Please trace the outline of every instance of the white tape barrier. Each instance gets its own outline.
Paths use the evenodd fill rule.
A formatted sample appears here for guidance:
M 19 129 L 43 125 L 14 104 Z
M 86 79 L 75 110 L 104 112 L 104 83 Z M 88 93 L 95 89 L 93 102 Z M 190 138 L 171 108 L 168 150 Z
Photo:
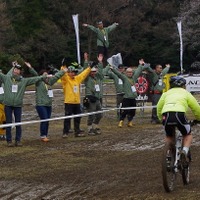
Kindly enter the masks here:
M 66 116 L 53 118 L 41 120 L 24 121 L 22 122 L 14 123 L 4 124 L 0 125 L 0 128 L 4 128 L 14 126 L 24 125 L 28 124 L 39 123 L 49 121 L 54 121 L 58 120 L 74 118 L 79 117 L 84 117 L 86 116 L 98 114 L 112 111 L 120 109 L 123 110 L 140 109 L 153 108 L 157 106 L 142 106 L 140 107 L 134 107 L 120 108 L 116 108 L 103 110 L 94 112 L 84 113 L 79 114 L 75 115 Z

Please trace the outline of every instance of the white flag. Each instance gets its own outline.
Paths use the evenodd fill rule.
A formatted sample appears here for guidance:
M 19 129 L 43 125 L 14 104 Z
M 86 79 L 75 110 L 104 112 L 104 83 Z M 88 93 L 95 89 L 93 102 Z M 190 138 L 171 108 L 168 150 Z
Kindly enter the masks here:
M 181 74 L 183 71 L 183 48 L 182 33 L 182 24 L 180 20 L 178 23 L 177 21 L 177 26 L 179 34 L 180 40 L 180 60 Z
M 77 59 L 79 64 L 81 64 L 80 51 L 80 46 L 79 31 L 79 25 L 78 14 L 74 15 L 72 15 L 74 25 L 76 37 L 76 41 L 77 51 Z
M 122 60 L 121 53 L 117 53 L 119 54 L 114 55 L 111 57 L 107 59 L 107 62 L 112 66 L 116 68 L 121 64 L 122 64 Z

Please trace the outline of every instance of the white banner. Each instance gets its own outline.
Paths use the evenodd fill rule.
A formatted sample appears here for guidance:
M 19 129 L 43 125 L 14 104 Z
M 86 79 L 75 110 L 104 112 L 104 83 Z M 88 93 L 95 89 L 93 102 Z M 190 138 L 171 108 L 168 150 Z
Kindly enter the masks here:
M 116 68 L 120 65 L 118 64 L 122 64 L 122 60 L 121 53 L 117 53 L 119 54 L 114 55 L 111 57 L 107 59 L 107 62 L 112 66 Z
M 76 41 L 77 51 L 77 59 L 79 64 L 81 64 L 80 50 L 80 46 L 79 31 L 79 25 L 78 14 L 74 15 L 72 15 L 74 25 L 76 37 Z
M 180 20 L 178 23 L 177 21 L 177 26 L 179 34 L 180 40 L 180 61 L 181 73 L 183 73 L 183 48 L 182 33 L 182 24 Z
M 190 92 L 200 92 L 200 76 L 187 76 L 189 77 L 184 77 L 185 80 L 186 78 L 186 90 Z

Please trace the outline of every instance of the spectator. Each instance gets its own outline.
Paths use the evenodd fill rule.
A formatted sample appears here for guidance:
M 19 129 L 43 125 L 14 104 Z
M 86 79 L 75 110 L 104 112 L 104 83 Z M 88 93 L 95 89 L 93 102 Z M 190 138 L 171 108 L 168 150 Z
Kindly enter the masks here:
M 1 80 L 0 83 L 0 124 L 4 124 L 6 123 L 5 110 L 4 110 L 5 108 L 4 103 L 3 105 L 4 93 L 4 86 Z M 6 140 L 6 128 L 0 128 L 0 140 L 4 140 L 2 141 Z M 11 75 L 12 73 L 13 68 L 11 68 L 7 74 L 7 75 Z M 2 73 L 1 69 L 0 72 L 1 73 Z M 15 60 L 14 63 L 16 62 Z
M 0 81 L 0 124 L 4 124 L 5 122 L 5 117 L 4 106 L 3 102 L 4 94 L 4 90 L 2 81 Z M 0 128 L 0 140 L 4 140 L 6 139 L 5 134 L 5 128 Z M 2 73 L 2 72 L 0 69 L 0 73 Z
M 34 84 L 39 81 L 44 79 L 46 77 L 44 76 L 40 76 L 28 78 L 23 78 L 21 74 L 21 71 L 22 67 L 16 62 L 12 65 L 14 65 L 12 72 L 12 74 L 5 75 L 1 73 L 0 74 L 0 81 L 2 81 L 4 85 L 4 98 L 3 102 L 5 106 L 6 125 L 7 124 L 12 123 L 12 113 L 14 113 L 15 122 L 21 122 L 21 118 L 23 101 L 23 97 L 27 86 Z M 16 127 L 15 146 L 22 146 L 21 139 L 22 131 L 21 129 L 21 125 L 17 125 Z M 10 147 L 14 146 L 12 142 L 12 140 L 11 127 L 7 127 L 6 130 L 6 138 L 8 147 Z
M 83 67 L 76 62 L 73 62 L 70 58 L 66 57 L 67 58 L 63 58 L 62 63 L 62 68 L 68 68 L 68 66 L 72 66 L 75 67 L 76 71 L 75 69 L 76 74 L 78 74 L 82 72 L 83 71 Z M 71 127 L 71 119 L 68 120 L 70 120 L 69 127 L 69 134 L 72 133 L 73 133 L 73 131 Z M 65 92 L 64 85 L 63 86 L 63 92 Z M 84 130 L 80 129 L 80 132 L 84 132 Z M 82 106 L 80 105 L 81 106 L 81 110 L 82 110 Z
M 161 65 L 156 65 L 155 70 L 150 69 L 152 68 L 147 69 L 152 73 L 149 73 L 149 76 L 151 84 L 152 104 L 152 106 L 156 106 L 162 94 L 163 90 L 165 87 L 165 83 L 163 82 L 163 78 L 168 72 L 170 68 L 170 65 L 168 64 L 166 64 L 166 66 L 163 70 Z M 156 107 L 152 109 L 151 123 L 154 124 L 160 123 L 160 121 L 157 116 L 157 111 Z
M 99 64 L 96 66 L 95 67 L 93 62 L 92 68 L 90 74 L 85 81 L 85 94 L 86 96 L 89 100 L 89 104 L 87 108 L 87 111 L 90 112 L 101 111 L 102 105 L 101 106 L 102 90 L 102 86 L 101 88 L 103 77 L 104 79 L 103 72 L 103 55 L 101 54 L 99 54 L 98 59 Z M 88 129 L 88 135 L 94 135 L 101 134 L 101 130 L 99 126 L 100 121 L 102 117 L 102 114 L 100 113 L 92 115 L 90 115 L 88 117 L 87 123 Z
M 97 23 L 97 27 L 95 27 L 91 25 L 84 23 L 83 26 L 88 28 L 95 32 L 97 35 L 97 47 L 98 55 L 100 54 L 104 54 L 103 55 L 106 60 L 108 56 L 109 38 L 109 33 L 115 29 L 119 24 L 118 23 L 114 23 L 111 25 L 107 27 L 104 27 L 103 23 L 102 21 L 98 21 Z
M 125 74 L 120 73 L 117 69 L 115 69 L 112 67 L 110 67 L 113 72 L 120 78 L 121 78 L 123 82 L 124 94 L 122 104 L 122 108 L 132 107 L 136 107 L 136 102 L 137 92 L 135 86 L 136 81 L 143 69 L 142 66 L 139 66 L 135 71 L 133 75 L 133 69 L 129 67 L 128 69 L 127 67 Z M 127 115 L 128 121 L 128 127 L 132 127 L 133 126 L 132 122 L 133 118 L 135 115 L 136 109 L 123 109 L 120 114 L 120 120 L 118 126 L 121 128 L 123 126 L 124 120 L 126 117 Z
M 39 81 L 35 84 L 36 86 L 36 109 L 39 116 L 41 120 L 45 120 L 51 118 L 52 106 L 53 91 L 51 87 L 59 78 L 65 74 L 66 70 L 67 69 L 65 69 L 58 71 L 56 74 L 51 77 L 47 77 L 44 81 Z M 41 141 L 46 142 L 50 141 L 49 140 L 48 135 L 49 121 L 45 121 L 40 123 L 40 135 Z M 34 76 L 38 76 L 38 73 L 34 70 L 30 64 L 30 63 L 25 62 L 25 63 L 29 68 L 30 73 L 34 75 Z M 39 75 L 48 75 L 48 71 L 46 70 L 41 70 L 39 73 Z
M 120 78 L 114 73 L 110 70 L 109 71 L 110 67 L 109 65 L 107 66 L 106 67 L 104 71 L 104 75 L 108 75 L 111 79 L 113 79 L 116 91 L 116 103 L 117 108 L 119 108 L 123 105 L 122 104 L 124 93 L 123 82 L 121 78 Z M 124 73 L 125 71 L 125 66 L 122 64 L 120 64 L 117 68 L 120 73 Z M 117 109 L 117 115 L 119 119 L 120 117 L 120 109 Z
M 62 75 L 61 81 L 63 86 L 64 96 L 65 112 L 65 116 L 69 116 L 75 114 L 80 114 L 81 112 L 80 99 L 80 84 L 83 82 L 90 72 L 91 68 L 89 67 L 88 67 L 83 71 L 79 74 L 77 76 L 77 70 L 74 66 L 70 66 L 67 68 L 67 72 L 63 77 Z M 78 117 L 74 118 L 74 125 L 75 137 L 81 137 L 86 136 L 81 132 L 80 127 L 80 125 L 81 117 Z M 64 138 L 68 137 L 70 126 L 70 121 L 72 121 L 68 118 L 67 118 L 64 120 L 63 137 Z M 61 69 L 65 68 L 62 65 Z

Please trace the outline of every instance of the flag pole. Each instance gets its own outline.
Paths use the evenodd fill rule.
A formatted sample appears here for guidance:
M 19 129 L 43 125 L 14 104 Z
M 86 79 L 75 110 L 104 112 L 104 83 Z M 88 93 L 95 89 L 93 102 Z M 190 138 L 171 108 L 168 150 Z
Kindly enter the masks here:
M 80 46 L 79 31 L 79 25 L 78 14 L 74 15 L 72 15 L 73 22 L 75 30 L 76 38 L 76 43 L 77 57 L 78 63 L 81 64 L 80 50 Z
M 179 31 L 180 45 L 180 60 L 181 74 L 183 73 L 183 47 L 182 32 L 182 25 L 181 21 L 178 21 L 177 23 L 178 33 Z

